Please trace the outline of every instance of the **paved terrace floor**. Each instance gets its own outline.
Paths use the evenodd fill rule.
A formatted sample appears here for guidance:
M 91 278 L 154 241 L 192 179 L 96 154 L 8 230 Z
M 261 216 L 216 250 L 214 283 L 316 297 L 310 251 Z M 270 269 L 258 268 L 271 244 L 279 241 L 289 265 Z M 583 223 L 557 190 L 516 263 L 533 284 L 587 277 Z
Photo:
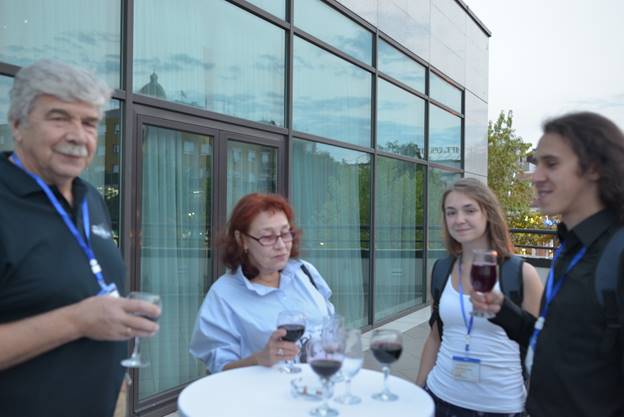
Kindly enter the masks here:
M 380 327 L 381 328 L 390 328 L 399 330 L 403 332 L 403 342 L 404 346 L 402 354 L 400 358 L 391 368 L 391 374 L 402 378 L 412 382 L 416 380 L 422 348 L 428 335 L 429 331 L 428 321 L 430 313 L 430 306 Z M 381 367 L 375 359 L 369 349 L 370 339 L 372 332 L 371 330 L 363 335 L 363 348 L 365 349 L 364 368 L 381 371 Z M 176 412 L 165 417 L 179 417 Z

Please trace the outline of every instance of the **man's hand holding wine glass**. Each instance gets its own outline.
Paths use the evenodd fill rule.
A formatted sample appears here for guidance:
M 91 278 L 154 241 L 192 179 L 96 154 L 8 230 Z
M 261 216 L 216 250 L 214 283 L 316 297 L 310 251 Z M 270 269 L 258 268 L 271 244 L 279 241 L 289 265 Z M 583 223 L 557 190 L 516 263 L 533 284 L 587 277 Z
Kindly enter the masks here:
M 77 330 L 81 336 L 97 340 L 105 340 L 118 341 L 127 340 L 133 337 L 146 337 L 154 335 L 159 329 L 159 325 L 146 317 L 157 319 L 160 315 L 161 311 L 160 307 L 144 301 L 138 300 L 105 296 L 92 296 L 71 307 L 71 314 Z

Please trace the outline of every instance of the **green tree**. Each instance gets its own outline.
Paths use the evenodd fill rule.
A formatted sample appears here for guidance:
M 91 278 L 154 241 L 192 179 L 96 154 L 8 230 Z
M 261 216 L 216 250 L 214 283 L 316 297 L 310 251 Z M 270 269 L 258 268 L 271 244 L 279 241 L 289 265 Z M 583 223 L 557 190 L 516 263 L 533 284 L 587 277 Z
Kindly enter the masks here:
M 495 122 L 490 121 L 488 127 L 488 184 L 498 198 L 506 214 L 511 228 L 535 229 L 550 229 L 551 227 L 545 226 L 543 217 L 531 207 L 533 192 L 529 176 L 525 172 L 525 161 L 532 145 L 524 142 L 521 137 L 516 135 L 513 125 L 513 111 L 501 112 Z M 549 236 L 524 234 L 514 236 L 514 244 L 547 245 L 552 238 Z

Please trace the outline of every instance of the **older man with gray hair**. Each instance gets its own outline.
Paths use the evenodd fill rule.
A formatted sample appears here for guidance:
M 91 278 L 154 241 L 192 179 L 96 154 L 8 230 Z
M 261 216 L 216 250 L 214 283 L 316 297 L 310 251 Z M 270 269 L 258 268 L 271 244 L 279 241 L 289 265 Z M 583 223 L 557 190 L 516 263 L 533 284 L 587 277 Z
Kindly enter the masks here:
M 103 199 L 96 189 L 78 177 L 94 157 L 97 143 L 97 127 L 102 115 L 102 109 L 110 97 L 110 89 L 89 72 L 54 61 L 40 61 L 16 73 L 11 95 L 9 121 L 15 142 L 15 151 L 0 154 L 0 411 L 3 416 L 112 416 L 124 373 L 119 361 L 127 354 L 127 340 L 135 336 L 150 336 L 158 330 L 157 324 L 141 316 L 158 317 L 160 309 L 145 302 L 120 298 L 119 293 L 124 287 L 125 266 L 110 233 L 101 233 L 102 228 L 110 230 L 110 218 Z M 93 233 L 91 226 L 97 226 L 99 233 Z

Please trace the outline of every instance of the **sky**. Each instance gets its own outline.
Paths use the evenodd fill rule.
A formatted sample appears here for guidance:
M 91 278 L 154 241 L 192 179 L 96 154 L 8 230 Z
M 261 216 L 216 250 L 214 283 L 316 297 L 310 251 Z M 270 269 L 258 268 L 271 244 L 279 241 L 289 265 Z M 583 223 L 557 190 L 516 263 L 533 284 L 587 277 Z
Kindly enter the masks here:
M 571 111 L 587 110 L 596 112 L 608 117 L 624 130 L 624 0 L 463 0 L 492 33 L 489 44 L 489 91 L 488 104 L 490 120 L 495 120 L 501 110 L 512 110 L 514 115 L 513 121 L 516 132 L 526 142 L 537 143 L 541 134 L 541 124 L 545 119 Z

